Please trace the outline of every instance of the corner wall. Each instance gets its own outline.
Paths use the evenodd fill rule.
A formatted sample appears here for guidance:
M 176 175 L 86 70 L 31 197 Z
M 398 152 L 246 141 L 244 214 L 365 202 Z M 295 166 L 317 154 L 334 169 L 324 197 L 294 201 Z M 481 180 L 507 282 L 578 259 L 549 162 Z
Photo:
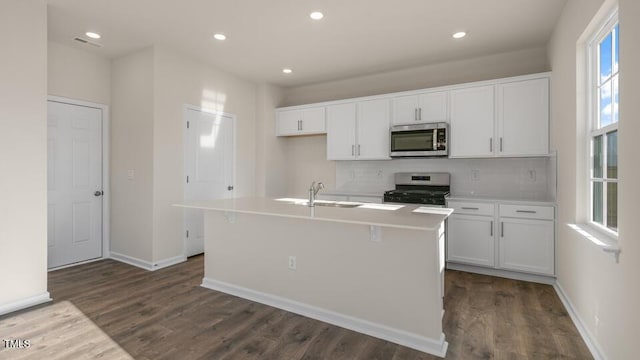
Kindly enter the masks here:
M 582 56 L 576 56 L 581 50 L 577 42 L 602 4 L 603 0 L 568 0 L 549 44 L 549 55 L 553 73 L 551 93 L 552 99 L 551 148 L 558 150 L 558 176 L 557 265 L 558 281 L 591 340 L 598 356 L 607 359 L 632 359 L 637 357 L 637 332 L 635 328 L 640 319 L 640 313 L 637 305 L 640 301 L 640 289 L 637 277 L 640 272 L 640 224 L 637 220 L 640 189 L 636 186 L 640 171 L 637 165 L 637 147 L 634 140 L 640 133 L 640 125 L 637 120 L 640 113 L 639 97 L 640 71 L 635 65 L 640 63 L 640 51 L 635 36 L 640 33 L 640 6 L 636 0 L 619 0 L 620 19 L 621 67 L 619 158 L 619 239 L 622 250 L 620 263 L 616 264 L 614 257 L 607 254 L 567 226 L 580 221 L 581 213 L 586 205 L 577 189 L 584 188 L 584 168 L 579 165 L 585 155 L 585 114 L 581 106 L 583 91 L 575 89 L 584 86 L 581 77 L 585 68 Z
M 154 79 L 153 75 L 153 48 L 146 48 L 112 61 L 112 88 L 111 97 L 112 101 L 110 131 L 110 178 L 111 192 L 110 197 L 111 207 L 110 220 L 111 250 L 114 255 L 120 254 L 147 262 L 153 262 L 152 246 L 153 242 L 153 187 L 154 183 L 153 172 L 154 149 L 153 128 L 154 101 L 153 96 Z
M 47 283 L 47 135 L 46 105 L 47 85 L 47 15 L 46 2 L 42 0 L 25 1 L 19 0 L 5 0 L 0 3 L 0 44 L 4 50 L 0 58 L 0 119 L 2 126 L 0 137 L 0 271 L 2 275 L 2 285 L 0 293 L 0 314 L 48 300 Z

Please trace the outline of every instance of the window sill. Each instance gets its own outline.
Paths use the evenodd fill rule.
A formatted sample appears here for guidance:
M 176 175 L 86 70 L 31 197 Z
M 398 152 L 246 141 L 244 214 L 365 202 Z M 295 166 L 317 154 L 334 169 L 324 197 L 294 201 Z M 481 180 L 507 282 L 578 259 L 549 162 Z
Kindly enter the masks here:
M 621 251 L 621 249 L 619 245 L 617 236 L 612 235 L 598 229 L 591 225 L 582 223 L 583 224 L 568 224 L 568 226 L 574 230 L 580 235 L 605 252 L 610 254 L 615 257 L 617 263 L 619 262 L 619 258 Z

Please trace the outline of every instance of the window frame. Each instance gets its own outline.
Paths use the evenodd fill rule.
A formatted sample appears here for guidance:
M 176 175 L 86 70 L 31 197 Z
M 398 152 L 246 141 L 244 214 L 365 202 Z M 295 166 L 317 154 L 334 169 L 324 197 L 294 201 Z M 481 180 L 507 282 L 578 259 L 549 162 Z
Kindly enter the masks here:
M 589 227 L 617 242 L 618 236 L 619 222 L 615 231 L 607 226 L 607 193 L 607 183 L 619 183 L 619 178 L 617 174 L 615 179 L 608 178 L 607 169 L 607 134 L 615 131 L 619 133 L 619 109 L 618 113 L 618 120 L 598 129 L 601 103 L 599 95 L 600 87 L 600 56 L 599 45 L 619 24 L 618 11 L 617 6 L 589 40 L 587 48 L 587 126 L 586 136 L 587 150 L 586 182 L 588 207 L 586 217 Z M 597 181 L 602 183 L 602 212 L 603 224 L 594 221 L 594 185 Z M 594 139 L 602 135 L 602 177 L 594 178 Z M 612 56 L 610 79 L 612 88 L 611 96 L 612 112 L 610 116 L 614 117 L 614 104 L 613 79 L 617 74 L 619 83 L 619 56 L 618 60 L 618 69 L 614 71 L 614 60 Z M 613 54 L 617 46 L 619 51 L 619 47 L 613 35 L 611 43 Z

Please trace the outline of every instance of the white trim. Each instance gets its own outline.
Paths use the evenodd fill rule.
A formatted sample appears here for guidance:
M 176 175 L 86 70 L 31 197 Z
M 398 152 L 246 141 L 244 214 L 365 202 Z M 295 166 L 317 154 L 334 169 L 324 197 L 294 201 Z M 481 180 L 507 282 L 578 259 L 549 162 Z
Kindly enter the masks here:
M 433 339 L 405 331 L 339 313 L 277 296 L 257 291 L 211 279 L 203 278 L 202 287 L 226 293 L 281 309 L 304 316 L 368 335 L 441 357 L 446 355 L 448 344 L 445 340 L 445 336 L 442 332 L 438 339 Z
M 607 358 L 601 348 L 596 339 L 590 332 L 582 319 L 576 311 L 575 308 L 559 282 L 557 281 L 553 286 L 557 294 L 577 329 L 591 353 L 595 360 L 606 360 Z
M 29 297 L 23 299 L 0 305 L 0 315 L 8 314 L 9 313 L 20 310 L 52 301 L 49 292 L 44 292 L 37 295 Z
M 500 277 L 511 279 L 538 283 L 550 285 L 554 284 L 556 280 L 555 277 L 517 272 L 499 269 L 489 268 L 478 266 L 457 263 L 447 262 L 445 267 L 448 269 L 468 272 L 491 276 Z
M 109 106 L 102 104 L 52 95 L 48 95 L 47 101 L 51 101 L 73 105 L 96 108 L 102 110 L 102 190 L 104 193 L 102 197 L 102 254 L 101 258 L 105 259 L 110 257 L 110 169 L 109 165 L 110 161 L 109 155 L 110 151 L 110 117 Z
M 51 272 L 59 270 L 76 266 L 81 265 L 87 264 L 103 260 L 106 258 L 100 257 L 99 258 L 91 259 L 84 261 L 69 264 L 56 267 L 48 269 L 48 272 Z
M 154 263 L 144 260 L 122 254 L 111 251 L 111 259 L 131 265 L 149 271 L 154 271 L 174 265 L 180 263 L 184 262 L 188 259 L 184 255 L 180 255 L 170 258 L 164 259 Z

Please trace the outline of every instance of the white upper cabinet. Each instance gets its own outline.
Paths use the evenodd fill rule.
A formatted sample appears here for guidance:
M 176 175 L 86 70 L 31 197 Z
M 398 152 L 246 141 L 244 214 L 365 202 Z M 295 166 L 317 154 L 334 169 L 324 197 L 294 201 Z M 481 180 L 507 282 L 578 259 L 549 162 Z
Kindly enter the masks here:
M 327 106 L 327 159 L 332 160 L 360 160 L 389 159 L 389 99 L 382 99 L 334 105 Z
M 325 107 L 312 107 L 303 109 L 278 111 L 277 114 L 277 135 L 281 136 L 320 134 L 326 133 L 325 111 Z
M 357 130 L 357 158 L 361 160 L 386 159 L 390 159 L 390 140 L 389 129 L 390 125 L 389 116 L 390 112 L 388 99 L 377 100 L 363 101 L 358 103 Z
M 543 155 L 548 154 L 549 150 L 549 82 L 548 78 L 537 79 L 499 84 L 497 88 L 498 96 L 498 156 L 520 156 Z
M 448 122 L 448 92 L 444 91 L 440 92 L 434 92 L 412 95 L 395 97 L 392 101 L 393 111 L 392 121 L 393 125 L 400 125 L 433 122 Z
M 451 101 L 450 135 L 449 140 L 450 157 L 488 157 L 494 155 L 494 121 L 495 117 L 494 104 L 494 85 L 489 85 L 453 90 L 450 95 Z
M 354 160 L 356 156 L 355 140 L 356 136 L 356 103 L 345 103 L 347 104 L 332 105 L 327 107 L 327 158 L 330 160 Z

